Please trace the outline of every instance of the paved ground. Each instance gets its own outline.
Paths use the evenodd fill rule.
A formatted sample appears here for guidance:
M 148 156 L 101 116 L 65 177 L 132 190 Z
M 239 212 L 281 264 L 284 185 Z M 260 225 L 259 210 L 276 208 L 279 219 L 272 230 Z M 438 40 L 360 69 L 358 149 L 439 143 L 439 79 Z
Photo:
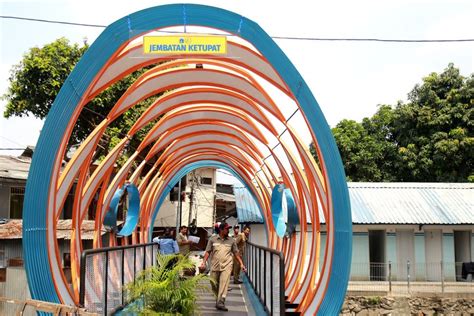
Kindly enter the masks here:
M 206 292 L 205 294 L 201 294 L 197 302 L 200 307 L 200 311 L 201 315 L 216 315 L 237 316 L 241 316 L 254 315 L 250 306 L 246 305 L 250 303 L 245 299 L 246 295 L 244 295 L 244 287 L 241 285 L 230 284 L 231 291 L 228 292 L 226 300 L 226 307 L 230 310 L 227 312 L 216 310 L 215 305 L 216 301 L 214 296 L 212 292 Z M 210 290 L 210 284 L 209 287 Z

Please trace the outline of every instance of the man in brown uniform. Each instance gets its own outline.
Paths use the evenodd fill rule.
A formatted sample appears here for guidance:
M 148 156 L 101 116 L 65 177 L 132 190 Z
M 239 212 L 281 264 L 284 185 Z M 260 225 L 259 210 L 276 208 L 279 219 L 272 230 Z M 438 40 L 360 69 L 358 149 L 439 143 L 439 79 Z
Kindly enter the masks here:
M 250 228 L 249 226 L 245 226 L 243 232 L 239 233 L 235 236 L 234 235 L 234 239 L 239 251 L 240 257 L 243 258 L 245 251 L 245 245 L 250 233 Z M 241 284 L 242 282 L 240 279 L 240 265 L 238 265 L 236 257 L 234 257 L 233 274 L 234 284 Z M 235 226 L 234 228 L 234 233 L 235 231 Z
M 212 286 L 213 290 L 217 297 L 216 300 L 216 309 L 225 311 L 229 310 L 225 306 L 225 300 L 229 284 L 232 271 L 233 255 L 236 256 L 238 262 L 245 273 L 246 269 L 243 263 L 236 245 L 233 239 L 228 236 L 230 227 L 230 225 L 226 223 L 222 223 L 219 227 L 220 230 L 218 235 L 212 236 L 209 240 L 206 248 L 204 257 L 201 265 L 201 269 L 205 269 L 206 262 L 212 252 L 211 267 L 211 271 L 210 275 L 213 280 Z
M 176 238 L 179 248 L 181 254 L 186 255 L 190 252 L 190 245 L 192 242 L 188 240 L 187 235 L 187 230 L 188 230 L 187 226 L 184 225 L 180 227 L 180 230 Z

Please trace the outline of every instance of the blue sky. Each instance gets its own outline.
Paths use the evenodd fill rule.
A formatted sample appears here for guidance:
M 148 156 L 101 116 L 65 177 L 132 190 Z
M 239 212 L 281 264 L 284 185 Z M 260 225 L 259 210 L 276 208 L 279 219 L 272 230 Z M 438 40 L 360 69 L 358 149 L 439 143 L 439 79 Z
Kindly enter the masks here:
M 465 76 L 474 72 L 474 43 L 416 44 L 353 42 L 321 42 L 276 40 L 300 72 L 318 101 L 331 127 L 344 118 L 359 120 L 375 113 L 378 104 L 394 104 L 399 100 L 405 100 L 407 94 L 420 79 L 433 71 L 440 72 L 452 61 Z M 210 1 L 185 1 L 218 6 L 241 14 L 255 21 L 269 34 L 275 36 L 368 38 L 372 37 L 396 39 L 441 39 L 474 38 L 474 1 L 449 0 L 347 1 Z M 107 25 L 129 13 L 152 6 L 178 2 L 144 1 L 8 1 L 0 0 L 0 14 L 54 20 Z M 43 45 L 63 36 L 74 42 L 82 42 L 85 37 L 91 43 L 103 29 L 0 19 L 0 94 L 5 93 L 8 85 L 9 69 L 21 60 L 22 56 L 30 47 Z M 40 133 L 42 122 L 32 118 L 12 118 L 7 120 L 0 117 L 0 148 L 34 145 Z M 0 110 L 2 114 L 6 103 L 0 100 Z M 18 154 L 19 152 L 0 151 L 0 154 Z

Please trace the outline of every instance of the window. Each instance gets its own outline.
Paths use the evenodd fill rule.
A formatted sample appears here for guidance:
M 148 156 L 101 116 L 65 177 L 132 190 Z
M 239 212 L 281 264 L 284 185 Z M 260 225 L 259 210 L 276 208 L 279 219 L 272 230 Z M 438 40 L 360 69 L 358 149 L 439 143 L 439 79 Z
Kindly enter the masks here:
M 22 217 L 22 212 L 24 199 L 25 189 L 24 187 L 11 187 L 10 190 L 10 218 L 15 219 L 21 219 Z
M 179 182 L 180 184 L 179 180 L 171 190 L 169 194 L 169 197 L 171 202 L 178 201 L 178 197 L 180 189 L 179 188 Z M 187 177 L 185 175 L 181 180 L 181 192 L 182 194 L 181 199 L 183 202 L 183 196 L 184 198 L 183 192 L 185 192 L 186 188 L 187 181 Z
M 201 184 L 206 185 L 212 185 L 212 178 L 206 177 L 201 177 Z

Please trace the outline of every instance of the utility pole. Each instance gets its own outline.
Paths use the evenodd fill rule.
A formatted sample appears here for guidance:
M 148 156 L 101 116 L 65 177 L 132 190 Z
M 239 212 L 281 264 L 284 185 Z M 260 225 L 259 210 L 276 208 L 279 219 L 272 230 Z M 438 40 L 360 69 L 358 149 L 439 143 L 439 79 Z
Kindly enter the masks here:
M 191 177 L 191 190 L 189 198 L 190 198 L 188 221 L 188 227 L 189 227 L 192 221 L 192 213 L 194 194 L 194 188 L 196 179 L 195 175 L 195 171 L 193 171 L 190 173 Z
M 182 219 L 182 212 L 181 193 L 181 179 L 179 180 L 178 193 L 178 203 L 176 221 L 176 236 L 178 235 L 179 229 L 181 225 Z

